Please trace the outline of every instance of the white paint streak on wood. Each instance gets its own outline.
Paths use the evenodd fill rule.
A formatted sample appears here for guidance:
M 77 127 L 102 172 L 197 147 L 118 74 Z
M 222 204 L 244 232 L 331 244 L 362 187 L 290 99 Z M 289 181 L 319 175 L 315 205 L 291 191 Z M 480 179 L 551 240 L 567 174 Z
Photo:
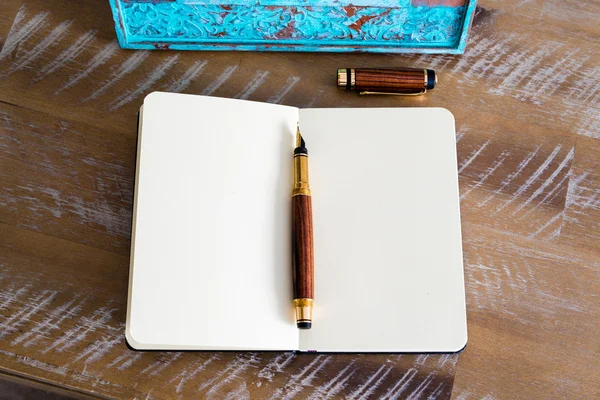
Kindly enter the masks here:
M 597 2 L 589 2 L 579 1 L 573 4 L 569 3 L 565 4 L 565 2 L 561 0 L 547 0 L 539 3 L 536 1 L 535 7 L 541 6 L 541 15 L 549 22 L 554 19 L 568 23 L 578 27 L 589 26 L 590 28 L 598 22 Z
M 597 205 L 599 200 L 596 200 L 599 194 L 600 193 L 596 192 L 590 197 L 589 197 L 588 201 L 584 204 L 582 208 L 585 209 L 590 208 L 588 207 L 596 208 Z
M 486 252 L 489 244 L 481 244 L 485 248 L 479 249 L 483 257 L 473 262 L 468 258 L 465 263 L 465 283 L 469 294 L 467 301 L 475 301 L 468 307 L 492 310 L 499 310 L 521 323 L 529 324 L 530 320 L 527 315 L 523 315 L 523 311 L 543 314 L 550 318 L 564 310 L 580 313 L 587 311 L 579 302 L 551 294 L 547 285 L 541 286 L 537 283 L 542 279 L 536 272 L 541 268 L 547 268 L 554 263 L 560 262 L 560 266 L 568 266 L 575 260 L 571 258 L 563 257 L 553 254 L 511 244 L 502 249 L 506 253 L 514 255 L 519 262 L 503 263 L 495 267 L 494 263 L 498 263 L 497 257 L 491 256 L 487 259 Z M 515 308 L 521 311 L 515 314 Z M 532 261 L 534 267 L 529 266 Z
M 243 99 L 248 99 L 264 82 L 269 75 L 269 71 L 257 71 L 254 76 L 247 85 L 243 88 L 241 92 L 234 96 L 234 98 Z
M 502 165 L 506 158 L 509 154 L 508 151 L 503 151 L 500 155 L 498 159 L 496 159 L 492 165 L 488 168 L 484 174 L 480 175 L 480 179 L 468 190 L 460 196 L 460 200 L 462 200 L 468 196 L 471 192 L 479 187 Z
M 558 144 L 553 151 L 536 170 L 527 180 L 524 184 L 520 186 L 512 197 L 506 202 L 501 206 L 497 208 L 495 213 L 499 212 L 509 205 L 514 201 L 530 187 L 543 173 L 548 167 L 554 159 L 559 152 L 562 146 Z
M 178 380 L 179 381 L 176 387 L 176 393 L 182 393 L 186 383 L 190 381 L 195 378 L 197 374 L 206 369 L 206 367 L 214 361 L 219 359 L 218 355 L 213 355 L 207 360 L 202 361 L 196 364 L 194 367 L 190 368 L 191 372 L 188 372 L 187 368 L 183 370 L 177 375 L 167 383 L 172 383 Z
M 85 316 L 81 318 L 80 322 L 70 329 L 57 339 L 47 348 L 43 352 L 44 354 L 53 350 L 59 352 L 61 352 L 82 342 L 87 336 L 89 334 L 99 329 L 105 328 L 108 322 L 112 319 L 112 315 L 118 310 L 114 308 L 101 307 L 93 312 L 90 317 Z
M 597 168 L 578 173 L 573 175 L 569 182 L 566 199 L 566 211 L 563 220 L 563 227 L 567 222 L 570 226 L 577 227 L 577 235 L 588 237 L 595 241 L 600 240 L 600 223 L 597 218 L 589 218 L 600 210 L 600 189 L 596 181 L 597 177 Z
M 467 400 L 469 399 L 471 395 L 470 393 L 465 391 L 466 392 L 461 392 L 461 393 L 457 395 L 455 400 Z
M 11 333 L 18 332 L 20 326 L 30 321 L 30 317 L 41 311 L 53 300 L 57 293 L 57 291 L 44 291 L 39 295 L 33 299 L 15 313 L 9 318 L 7 318 L 4 322 L 0 322 L 0 338 L 5 336 Z
M 506 37 L 498 41 L 492 46 L 485 49 L 485 53 L 482 53 L 472 65 L 464 74 L 466 78 L 471 78 L 476 77 L 480 78 L 486 75 L 490 69 L 494 69 L 495 64 L 508 52 L 510 44 L 514 43 L 515 34 L 511 34 Z
M 522 55 L 516 63 L 510 63 L 514 68 L 498 86 L 489 90 L 489 93 L 502 95 L 507 93 L 516 89 L 518 94 L 527 83 L 523 84 L 524 80 L 530 81 L 534 76 L 541 61 L 545 58 L 551 55 L 564 44 L 555 42 L 545 42 L 543 46 L 534 53 L 530 54 L 526 53 Z
M 24 356 L 16 354 L 15 353 L 0 349 L 0 354 L 10 357 L 16 360 L 21 364 L 33 367 L 53 374 L 57 374 L 65 377 L 68 371 L 66 366 L 57 367 L 57 366 L 37 360 Z
M 590 172 L 586 171 L 581 174 L 570 179 L 568 186 L 568 190 L 567 195 L 565 207 L 568 208 L 578 203 L 578 200 L 583 190 L 581 183 L 588 177 L 589 173 Z
M 493 43 L 492 39 L 488 37 L 481 37 L 478 33 L 470 36 L 470 42 L 475 45 L 468 46 L 464 54 L 460 58 L 458 62 L 451 71 L 454 73 L 458 73 L 470 65 L 472 60 L 477 58 L 482 54 L 484 54 Z
M 13 20 L 13 22 L 10 30 L 9 35 L 13 32 L 20 28 L 22 22 L 24 21 L 27 14 L 25 4 L 21 4 L 18 11 Z
M 309 387 L 313 385 L 312 380 L 316 375 L 331 359 L 331 357 L 327 357 L 322 363 L 305 377 L 299 381 L 296 385 L 292 386 L 290 391 L 283 396 L 282 400 L 290 400 L 294 398 L 304 387 Z
M 445 387 L 445 382 L 442 381 L 438 386 L 427 398 L 427 400 L 436 400 L 440 395 Z
M 582 77 L 587 77 L 587 79 L 577 79 L 569 89 L 569 93 L 566 98 L 570 100 L 575 100 L 579 102 L 597 104 L 591 100 L 595 99 L 597 102 L 600 98 L 600 66 L 594 66 L 593 68 L 580 71 Z M 593 86 L 589 86 L 591 82 Z
M 135 354 L 130 354 L 128 358 L 122 364 L 117 367 L 117 371 L 123 371 L 130 367 L 142 358 L 143 354 L 141 353 L 133 353 Z
M 538 292 L 538 296 L 543 299 L 547 299 L 546 305 L 541 307 L 542 311 L 546 312 L 554 307 L 559 307 L 568 310 L 578 312 L 584 312 L 585 310 L 581 305 L 560 297 L 554 295 L 550 293 L 539 290 Z M 556 311 L 549 313 L 549 315 L 555 315 Z
M 100 87 L 82 101 L 84 102 L 98 98 L 102 94 L 126 76 L 136 70 L 149 56 L 149 51 L 135 51 L 128 59 L 121 64 L 117 71 L 113 74 L 111 78 L 103 83 L 101 87 Z
M 133 354 L 137 354 L 129 351 L 127 351 L 120 355 L 111 362 L 106 366 L 106 369 L 110 369 L 117 365 L 121 364 L 124 360 L 125 361 L 132 357 L 130 356 Z M 87 366 L 88 365 L 84 366 L 84 371 Z
M 571 161 L 574 155 L 574 148 L 571 148 L 569 152 L 561 162 L 555 171 L 543 182 L 541 186 L 537 188 L 531 196 L 525 201 L 521 203 L 513 213 L 512 215 L 514 215 L 526 206 L 543 193 L 547 186 L 551 184 L 562 171 Z
M 281 388 L 276 389 L 270 399 L 273 400 L 282 398 L 283 399 L 288 400 L 292 399 L 307 386 L 312 386 L 312 380 L 321 369 L 331 360 L 331 355 L 326 358 L 322 355 L 318 355 L 311 363 L 305 367 L 297 374 L 293 375 L 285 385 Z
M 512 244 L 510 244 L 509 251 L 515 252 L 524 257 L 530 257 L 539 261 L 545 263 L 553 261 L 571 264 L 571 263 L 576 262 L 582 263 L 583 261 L 571 255 L 567 256 L 561 256 L 557 254 L 544 251 L 538 250 L 534 248 L 524 247 L 518 247 Z
M 105 199 L 91 204 L 86 203 L 82 198 L 71 196 L 66 204 L 70 206 L 73 213 L 81 218 L 80 224 L 85 225 L 90 223 L 95 223 L 104 227 L 109 234 L 117 236 L 128 237 L 130 233 L 130 210 L 124 206 L 117 210 L 112 209 L 111 205 Z
M 565 183 L 571 176 L 571 170 L 569 170 L 563 177 L 546 195 L 538 204 L 540 205 L 544 204 L 548 199 L 550 204 L 556 196 L 561 193 Z M 522 218 L 525 217 L 535 210 L 537 207 L 533 209 L 524 214 Z
M 210 96 L 224 84 L 233 74 L 238 68 L 238 66 L 228 66 L 217 78 L 217 79 L 210 84 L 202 91 L 202 95 Z
M 420 384 L 414 391 L 410 393 L 406 400 L 415 400 L 420 398 L 422 392 L 426 390 L 426 389 L 431 383 L 433 379 L 431 374 L 429 374 Z
M 208 63 L 208 61 L 196 61 L 184 74 L 183 76 L 167 87 L 167 92 L 179 93 L 185 90 L 193 81 L 204 69 Z
M 201 391 L 210 387 L 206 394 L 206 398 L 218 398 L 217 393 L 223 386 L 238 378 L 239 375 L 251 367 L 254 367 L 261 361 L 254 352 L 237 357 L 231 362 L 215 377 L 217 379 L 211 379 L 200 386 L 197 391 Z
M 178 62 L 180 55 L 177 54 L 168 58 L 154 70 L 144 79 L 138 83 L 135 89 L 128 90 L 116 99 L 114 103 L 109 107 L 110 111 L 115 111 L 134 100 L 140 95 L 148 93 L 154 84 L 164 77 L 167 72 Z
M 347 371 L 354 365 L 354 360 L 344 368 L 332 379 L 316 388 L 312 394 L 307 398 L 310 400 L 324 399 L 324 400 L 332 398 L 337 395 L 340 391 L 344 389 L 347 384 L 347 382 L 354 374 L 356 370 L 349 372 Z
M 83 359 L 86 364 L 98 361 L 100 360 L 111 351 L 114 346 L 123 342 L 124 340 L 122 334 L 113 334 L 95 340 L 84 349 L 78 356 L 73 359 L 72 363 L 75 363 Z
M 96 30 L 90 30 L 81 36 L 70 46 L 63 51 L 51 62 L 42 68 L 40 70 L 37 74 L 35 81 L 39 81 L 43 79 L 47 76 L 59 70 L 71 62 L 84 51 L 89 44 L 95 39 Z
M 323 89 L 322 89 L 318 91 L 318 92 L 310 101 L 303 106 L 303 108 L 309 108 L 313 107 L 317 100 L 321 99 L 323 95 Z
M 440 357 L 440 358 L 438 362 L 438 367 L 443 368 L 446 363 L 449 362 L 451 363 L 453 367 L 455 367 L 457 362 L 458 362 L 459 356 L 458 354 L 445 354 Z
M 365 382 L 350 395 L 350 398 L 355 398 L 358 400 L 366 400 L 381 386 L 382 382 L 386 379 L 389 374 L 394 368 L 393 366 L 388 366 L 386 369 L 384 364 L 380 369 L 370 376 L 368 380 Z M 382 371 L 384 372 L 378 378 L 374 383 L 373 380 Z M 385 368 L 385 371 L 382 369 Z
M 503 79 L 527 56 L 527 52 L 510 52 L 506 58 L 490 72 L 489 80 L 496 82 L 499 80 Z
M 423 365 L 429 357 L 429 354 L 419 354 L 416 359 L 415 362 L 416 365 Z
M 13 73 L 26 67 L 33 61 L 42 55 L 46 51 L 56 42 L 60 41 L 67 33 L 73 21 L 69 20 L 63 22 L 53 29 L 51 33 L 46 36 L 35 46 L 21 58 L 19 58 L 11 68 L 9 74 Z
M 537 154 L 541 146 L 538 146 L 534 151 L 529 153 L 519 164 L 516 171 L 508 175 L 506 179 L 502 181 L 502 186 L 496 190 L 486 199 L 482 202 L 478 204 L 479 208 L 483 206 L 493 198 L 497 195 L 502 193 L 502 192 L 516 177 L 520 175 L 525 168 Z
M 97 224 L 103 227 L 107 233 L 116 236 L 128 237 L 130 233 L 130 224 L 131 212 L 128 207 L 123 206 L 116 210 L 105 198 L 91 203 L 78 196 L 63 196 L 58 190 L 43 186 L 32 184 L 25 186 L 17 186 L 18 188 L 32 193 L 32 196 L 19 195 L 19 200 L 31 211 L 40 216 L 48 215 L 44 213 L 50 213 L 56 218 L 61 217 L 63 213 L 67 212 L 75 216 L 75 220 L 82 225 Z M 43 201 L 44 196 L 40 196 L 40 193 L 49 196 L 53 202 Z M 82 159 L 83 162 L 88 163 L 88 160 Z
M 460 166 L 458 172 L 459 174 L 473 162 L 489 144 L 492 140 L 488 140 L 481 146 L 476 150 L 471 153 L 468 157 Z
M 11 345 L 16 345 L 23 342 L 23 347 L 28 347 L 36 343 L 39 339 L 50 337 L 51 331 L 61 331 L 61 325 L 66 319 L 75 317 L 81 310 L 85 300 L 80 300 L 77 296 L 48 313 L 48 316 L 40 321 L 31 329 L 25 332 L 12 341 Z
M 402 377 L 402 378 L 395 383 L 391 388 L 390 387 L 382 398 L 381 396 L 381 400 L 393 400 L 398 399 L 407 388 L 412 380 L 419 371 L 413 368 L 410 368 Z
M 490 309 L 498 309 L 498 300 L 501 299 L 502 291 L 500 272 L 494 268 L 483 265 L 481 261 L 474 264 L 469 264 L 470 267 L 468 271 L 468 275 L 471 281 L 482 287 L 485 291 L 481 299 L 480 295 L 483 294 L 478 291 L 476 295 L 474 296 L 478 304 L 483 304 Z M 476 272 L 481 279 L 481 281 L 475 277 Z
M 572 74 L 578 74 L 584 64 L 590 57 L 586 55 L 577 57 L 581 49 L 571 49 L 563 58 L 556 62 L 538 69 L 523 89 L 527 92 L 522 95 L 524 99 L 532 97 L 535 98 L 541 96 L 551 96 Z
M 150 376 L 154 376 L 160 373 L 169 366 L 184 354 L 181 352 L 174 352 L 169 354 L 170 359 L 166 360 L 160 360 L 155 362 L 151 364 L 140 372 L 140 375 L 147 374 Z
M 387 367 L 388 369 L 387 373 L 389 373 L 389 368 L 391 367 L 388 367 L 384 364 L 363 383 L 348 396 L 348 399 L 351 400 L 358 398 L 363 392 L 377 377 Z
M 445 55 L 439 55 L 421 54 L 415 63 L 416 65 L 425 66 L 430 69 L 445 69 L 452 59 Z
M 249 400 L 250 398 L 250 394 L 248 390 L 247 391 L 247 386 L 245 382 L 242 382 L 238 388 L 228 393 L 227 394 L 223 399 L 224 400 Z
M 0 112 L 0 120 L 2 123 L 2 127 L 6 130 L 11 132 L 15 132 L 15 128 L 12 120 L 8 113 L 4 112 Z
M 292 362 L 297 356 L 293 353 L 285 353 L 277 356 L 271 361 L 262 369 L 257 374 L 258 378 L 265 379 L 271 382 L 276 373 L 284 372 L 284 368 Z M 257 385 L 260 386 L 262 382 L 258 382 Z
M 55 91 L 55 95 L 74 86 L 81 81 L 87 78 L 98 68 L 106 63 L 115 53 L 119 48 L 118 42 L 114 41 L 107 45 L 90 59 L 83 69 L 69 79 L 68 82 Z
M 196 391 L 200 392 L 210 387 L 219 379 L 223 376 L 224 376 L 226 372 L 222 370 L 208 380 L 204 381 L 201 385 L 200 384 L 196 390 Z
M 18 22 L 14 23 L 2 49 L 0 53 L 0 60 L 1 60 L 10 56 L 20 43 L 27 41 L 29 37 L 33 35 L 38 31 L 47 25 L 47 19 L 50 13 L 48 11 L 44 11 L 37 14 L 21 27 L 18 27 Z M 25 12 L 24 5 L 18 11 L 16 18 L 23 19 Z
M 134 352 L 127 350 L 125 353 L 118 357 L 112 362 L 107 366 L 107 370 L 117 365 L 117 371 L 123 371 L 129 368 L 138 361 L 142 358 L 143 354 L 142 352 Z
M 588 103 L 582 108 L 583 117 L 577 129 L 577 133 L 581 135 L 597 139 L 600 139 L 600 106 L 595 106 Z M 597 99 L 600 98 L 599 94 L 594 100 L 597 104 Z
M 560 234 L 561 233 L 562 225 L 561 225 L 553 232 L 548 236 L 548 240 L 558 237 Z M 563 218 L 564 220 L 564 217 Z
M 267 101 L 269 103 L 273 103 L 278 104 L 282 102 L 285 97 L 300 80 L 300 77 L 292 76 L 287 79 L 285 84 L 279 89 L 277 93 L 270 97 Z
M 12 285 L 8 288 L 4 288 L 0 293 L 0 300 L 3 300 L 0 304 L 0 310 L 7 308 L 11 306 L 18 301 L 20 297 L 28 291 L 31 287 L 31 285 L 26 285 L 17 289 Z

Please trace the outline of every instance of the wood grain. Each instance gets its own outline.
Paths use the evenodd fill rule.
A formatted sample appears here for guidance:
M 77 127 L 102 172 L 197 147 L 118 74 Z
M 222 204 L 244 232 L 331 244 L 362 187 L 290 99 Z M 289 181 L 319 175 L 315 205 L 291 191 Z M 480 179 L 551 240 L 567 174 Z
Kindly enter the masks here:
M 83 0 L 76 6 L 65 0 L 9 0 L 2 3 L 0 21 L 15 20 L 0 52 L 0 365 L 3 372 L 112 398 L 341 398 L 449 398 L 452 389 L 454 399 L 557 398 L 598 399 L 600 315 L 596 312 L 600 285 L 599 261 L 600 215 L 600 57 L 597 1 L 481 0 L 465 55 L 409 55 L 131 52 L 117 48 L 108 2 Z M 456 121 L 468 312 L 469 344 L 460 355 L 422 355 L 247 353 L 135 352 L 125 346 L 124 335 L 137 113 L 144 96 L 153 89 L 264 101 L 303 107 L 446 107 L 454 113 Z M 334 71 L 344 67 L 414 67 L 435 69 L 440 80 L 435 90 L 422 97 L 359 96 L 335 88 Z
M 21 4 L 17 1 L 4 1 L 0 3 L 0 50 L 3 46 L 8 36 L 10 29 L 14 22 L 18 23 L 23 14 L 18 14 L 18 10 Z
M 292 255 L 294 294 L 294 299 L 303 298 L 314 299 L 314 253 L 313 234 L 312 211 L 312 200 L 311 196 L 301 195 L 292 196 Z
M 386 70 L 365 68 L 357 68 L 355 71 L 355 91 L 360 92 L 393 93 L 401 93 L 405 94 L 416 93 L 421 93 L 425 88 L 425 71 L 421 69 Z

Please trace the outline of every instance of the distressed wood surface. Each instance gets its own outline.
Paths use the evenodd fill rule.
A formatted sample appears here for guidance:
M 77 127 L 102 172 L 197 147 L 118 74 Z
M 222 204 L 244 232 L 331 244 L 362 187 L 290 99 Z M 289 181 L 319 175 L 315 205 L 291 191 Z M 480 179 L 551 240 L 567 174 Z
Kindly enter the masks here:
M 556 398 L 600 398 L 600 314 L 598 310 L 600 287 L 600 46 L 597 18 L 600 8 L 598 1 L 481 1 L 466 54 L 462 56 L 394 56 L 380 55 L 135 52 L 120 50 L 116 44 L 108 2 L 84 0 L 75 7 L 69 1 L 9 0 L 0 7 L 0 40 L 4 41 L 0 62 L 0 368 L 4 372 L 107 397 L 171 399 L 181 397 L 222 398 L 449 398 L 451 390 L 455 399 Z M 438 106 L 449 108 L 456 116 L 469 330 L 469 344 L 459 355 L 296 355 L 292 353 L 136 352 L 127 348 L 123 336 L 126 301 L 137 111 L 146 93 L 159 90 L 240 98 L 305 107 Z M 435 89 L 422 98 L 362 97 L 336 89 L 336 68 L 347 67 L 415 67 L 436 69 L 440 80 Z

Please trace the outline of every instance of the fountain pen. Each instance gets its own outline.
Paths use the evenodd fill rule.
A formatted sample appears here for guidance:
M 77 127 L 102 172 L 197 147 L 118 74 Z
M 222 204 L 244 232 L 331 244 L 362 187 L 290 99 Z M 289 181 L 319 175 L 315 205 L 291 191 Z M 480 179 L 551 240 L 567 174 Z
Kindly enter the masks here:
M 298 126 L 296 137 L 296 147 L 294 151 L 294 185 L 292 193 L 292 255 L 294 298 L 293 302 L 295 309 L 296 321 L 298 329 L 310 329 L 312 325 L 312 316 L 314 293 L 314 259 L 312 213 L 311 193 L 308 178 L 308 152 Z

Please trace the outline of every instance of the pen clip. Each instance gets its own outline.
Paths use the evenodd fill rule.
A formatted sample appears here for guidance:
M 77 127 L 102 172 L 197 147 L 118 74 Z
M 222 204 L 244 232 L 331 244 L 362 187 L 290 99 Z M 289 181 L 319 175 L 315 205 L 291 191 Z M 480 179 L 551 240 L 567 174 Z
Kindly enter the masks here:
M 385 95 L 406 96 L 416 96 L 424 94 L 428 90 L 424 89 L 422 91 L 414 93 L 396 93 L 384 92 L 380 92 L 364 91 L 358 93 L 361 95 Z

